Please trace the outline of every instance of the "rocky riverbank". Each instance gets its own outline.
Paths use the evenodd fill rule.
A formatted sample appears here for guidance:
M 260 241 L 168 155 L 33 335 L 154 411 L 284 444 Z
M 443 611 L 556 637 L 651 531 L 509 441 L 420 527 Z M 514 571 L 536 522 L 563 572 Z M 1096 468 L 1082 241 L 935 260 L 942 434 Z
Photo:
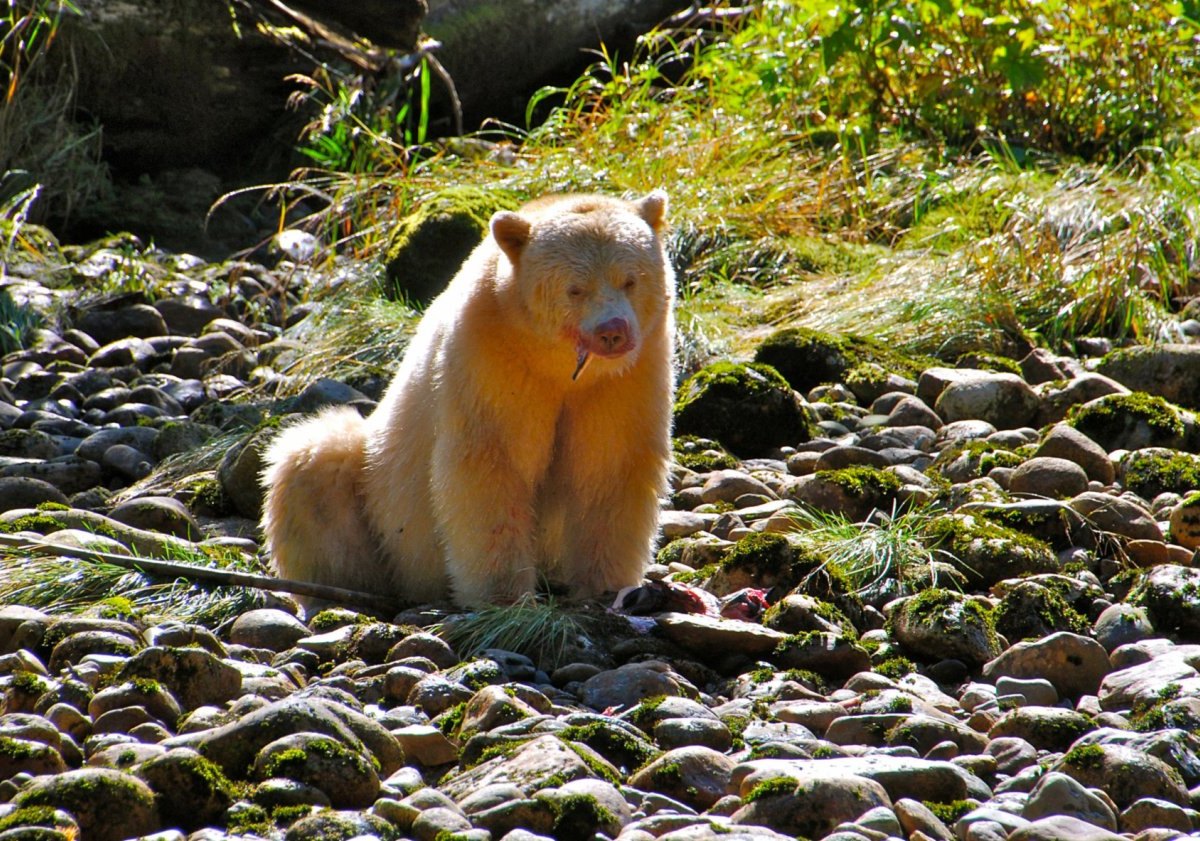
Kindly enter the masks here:
M 126 588 L 74 615 L 32 597 L 85 579 L 88 562 L 57 559 L 53 579 L 0 607 L 0 839 L 250 838 L 579 839 L 819 838 L 841 840 L 1200 838 L 1200 575 L 1191 564 L 1200 536 L 1200 436 L 1196 421 L 1199 345 L 1111 351 L 1105 342 L 1080 343 L 1081 359 L 1035 351 L 1021 359 L 905 360 L 868 344 L 796 330 L 769 339 L 752 365 L 722 363 L 699 372 L 679 389 L 677 463 L 663 517 L 663 548 L 643 587 L 605 606 L 560 605 L 570 624 L 559 645 L 504 651 L 462 632 L 470 620 L 433 605 L 379 618 L 336 608 L 305 617 L 286 595 L 259 594 L 187 613 L 203 600 Z M 4 356 L 0 392 L 0 527 L 9 536 L 118 553 L 257 568 L 257 454 L 280 416 L 338 402 L 371 407 L 379 382 L 291 381 L 286 364 L 310 350 L 295 340 L 315 288 L 338 280 L 287 262 L 209 264 L 118 240 L 85 248 L 9 249 L 4 288 L 27 345 Z M 10 595 L 36 560 L 8 550 L 0 580 Z

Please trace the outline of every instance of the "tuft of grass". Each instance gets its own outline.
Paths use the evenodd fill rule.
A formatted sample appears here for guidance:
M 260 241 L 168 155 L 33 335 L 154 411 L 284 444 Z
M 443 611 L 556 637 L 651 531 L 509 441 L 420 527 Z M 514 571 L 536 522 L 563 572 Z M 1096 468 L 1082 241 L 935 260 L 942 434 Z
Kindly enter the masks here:
M 950 358 L 968 351 L 1013 352 L 1037 345 L 1067 348 L 1078 337 L 1101 335 L 1120 340 L 1148 341 L 1171 337 L 1172 311 L 1188 293 L 1189 249 L 1184 240 L 1200 235 L 1200 190 L 1187 179 L 1200 176 L 1194 161 L 1157 155 L 1120 167 L 1071 167 L 1060 173 L 1004 172 L 993 159 L 982 159 L 949 167 L 949 171 L 970 172 L 991 183 L 994 232 L 984 227 L 961 237 L 932 236 L 921 247 L 892 251 L 862 273 L 831 275 L 805 287 L 787 286 L 774 304 L 777 317 L 822 329 L 871 334 L 904 349 Z M 956 220 L 979 213 L 980 197 L 951 197 L 939 213 Z M 813 312 L 808 302 L 816 297 L 823 305 Z M 920 224 L 906 235 L 907 244 L 921 228 Z
M 906 595 L 946 584 L 946 563 L 960 563 L 938 547 L 925 528 L 934 512 L 928 505 L 902 509 L 894 505 L 890 515 L 878 511 L 864 522 L 855 522 L 835 512 L 827 512 L 802 506 L 790 514 L 798 526 L 797 539 L 850 584 L 859 594 L 868 591 L 887 581 L 895 581 L 900 594 Z
M 462 658 L 470 658 L 488 649 L 501 649 L 523 654 L 539 664 L 560 665 L 569 646 L 576 643 L 585 631 L 586 620 L 550 597 L 543 599 L 526 593 L 512 605 L 487 607 L 453 622 L 436 626 L 435 631 L 447 641 Z

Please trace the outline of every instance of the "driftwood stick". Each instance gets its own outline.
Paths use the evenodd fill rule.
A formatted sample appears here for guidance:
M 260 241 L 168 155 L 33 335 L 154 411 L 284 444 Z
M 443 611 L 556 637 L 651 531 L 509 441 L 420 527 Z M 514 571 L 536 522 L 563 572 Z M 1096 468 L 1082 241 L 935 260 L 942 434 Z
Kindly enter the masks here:
M 182 578 L 193 581 L 205 581 L 227 586 L 241 586 L 270 591 L 279 591 L 370 608 L 388 614 L 395 614 L 400 607 L 395 600 L 375 594 L 313 583 L 150 558 L 121 555 L 76 547 L 55 545 L 54 543 L 9 535 L 0 535 L 0 545 L 39 555 L 62 556 L 93 562 L 105 563 L 163 578 Z

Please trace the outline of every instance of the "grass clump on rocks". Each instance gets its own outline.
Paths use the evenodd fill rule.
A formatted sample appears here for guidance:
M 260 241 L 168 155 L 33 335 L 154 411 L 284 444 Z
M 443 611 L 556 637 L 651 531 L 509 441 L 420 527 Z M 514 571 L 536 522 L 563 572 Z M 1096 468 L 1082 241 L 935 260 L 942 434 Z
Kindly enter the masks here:
M 488 607 L 439 626 L 437 632 L 465 659 L 489 649 L 501 649 L 526 655 L 537 663 L 559 665 L 570 645 L 577 642 L 586 629 L 587 622 L 583 615 L 570 609 L 550 598 L 544 600 L 528 594 L 511 605 Z

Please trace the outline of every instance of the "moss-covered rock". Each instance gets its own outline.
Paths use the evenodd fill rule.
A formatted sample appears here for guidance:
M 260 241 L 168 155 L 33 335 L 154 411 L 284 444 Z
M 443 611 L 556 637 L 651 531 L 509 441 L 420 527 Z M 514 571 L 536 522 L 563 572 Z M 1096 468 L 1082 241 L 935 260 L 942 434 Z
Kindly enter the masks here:
M 162 828 L 153 793 L 143 781 L 126 773 L 110 769 L 86 768 L 55 775 L 39 776 L 22 789 L 14 801 L 18 807 L 50 807 L 60 809 L 71 815 L 79 825 L 81 836 L 92 841 L 116 841 L 150 834 Z
M 809 412 L 799 397 L 777 371 L 767 365 L 718 362 L 699 371 L 681 385 L 674 408 L 675 430 L 679 435 L 695 435 L 715 439 L 740 457 L 765 456 L 778 447 L 806 442 L 813 437 L 815 427 Z
M 340 811 L 325 809 L 297 821 L 290 826 L 285 835 L 285 841 L 311 841 L 316 838 L 325 841 L 345 841 L 358 837 L 376 837 L 384 841 L 392 841 L 401 837 L 400 831 L 391 823 L 371 813 L 359 811 Z
M 1030 581 L 1022 581 L 1009 589 L 996 607 L 994 614 L 996 630 L 1012 642 L 1029 638 L 1040 638 L 1059 631 L 1067 631 L 1078 634 L 1087 634 L 1091 625 L 1085 617 L 1067 603 L 1063 596 L 1051 589 Z
M 1166 492 L 1184 494 L 1200 487 L 1200 456 L 1164 448 L 1146 448 L 1129 453 L 1121 462 L 1119 468 L 1122 483 L 1126 489 L 1147 500 L 1153 500 L 1158 494 Z
M 365 808 L 375 801 L 381 785 L 376 769 L 365 753 L 350 748 L 333 739 L 321 734 L 300 732 L 283 737 L 263 747 L 254 760 L 253 776 L 260 780 L 277 777 L 284 777 L 315 787 L 326 793 L 335 808 Z
M 1125 809 L 1141 798 L 1149 797 L 1160 798 L 1179 805 L 1188 806 L 1187 790 L 1177 772 L 1161 759 L 1145 751 L 1129 746 L 1114 744 L 1084 744 L 1073 747 L 1050 769 L 1067 774 L 1086 787 L 1100 788 L 1108 794 L 1119 809 Z
M 718 595 L 724 595 L 751 586 L 767 589 L 778 586 L 789 590 L 798 583 L 801 573 L 798 563 L 804 551 L 780 534 L 756 533 L 740 539 L 724 557 L 709 583 L 709 588 Z
M 738 465 L 737 459 L 726 451 L 718 442 L 693 435 L 681 435 L 674 438 L 672 442 L 672 449 L 675 462 L 681 466 L 699 472 L 709 472 L 720 469 L 735 469 Z
M 821 631 L 811 631 L 790 635 L 779 643 L 771 656 L 771 661 L 784 669 L 796 669 L 809 671 L 838 680 L 843 680 L 857 673 L 870 670 L 871 666 L 870 654 L 857 643 L 856 638 L 847 633 L 836 633 Z
M 1012 737 L 1024 739 L 1041 751 L 1066 752 L 1075 741 L 1085 734 L 1098 728 L 1091 717 L 1074 710 L 1040 706 L 1028 706 L 1009 711 L 998 720 L 988 732 L 989 738 Z
M 1193 551 L 1200 547 L 1200 491 L 1195 491 L 1187 494 L 1176 508 L 1172 510 L 1170 518 L 1170 537 L 1173 542 Z
M 928 469 L 928 473 L 945 479 L 954 483 L 962 483 L 985 476 L 995 467 L 1009 467 L 1014 468 L 1022 464 L 1032 454 L 1032 448 L 1018 449 L 982 440 L 969 440 L 950 445 L 940 452 Z
M 490 216 L 498 210 L 515 209 L 516 201 L 505 202 L 503 194 L 493 191 L 483 192 L 448 191 L 421 207 L 398 225 L 388 252 L 386 296 L 395 300 L 403 299 L 421 304 L 428 303 L 445 288 L 473 249 L 481 242 L 487 231 Z
M 1009 357 L 978 351 L 961 354 L 955 361 L 956 367 L 986 371 L 996 373 L 1007 373 L 1024 376 L 1019 362 Z
M 1200 634 L 1200 570 L 1168 564 L 1155 567 L 1143 574 L 1127 598 L 1128 603 L 1144 608 L 1156 630 L 1163 633 L 1174 632 L 1189 636 Z
M 1083 433 L 1109 451 L 1120 449 L 1136 450 L 1151 447 L 1181 448 L 1188 438 L 1188 427 L 1195 424 L 1180 408 L 1160 397 L 1140 392 L 1127 394 L 1113 394 L 1073 407 L 1067 414 L 1066 423 Z
M 256 521 L 261 515 L 265 491 L 261 483 L 261 476 L 266 465 L 264 458 L 266 450 L 278 433 L 278 429 L 266 427 L 253 432 L 226 453 L 217 470 L 217 477 L 222 493 L 231 502 L 238 513 Z
M 793 486 L 792 495 L 797 501 L 818 510 L 839 515 L 853 521 L 860 521 L 876 510 L 888 511 L 893 508 L 902 484 L 898 476 L 888 471 L 864 465 L 857 465 L 841 469 L 822 471 L 803 477 Z
M 928 364 L 933 364 L 933 360 L 908 358 L 873 340 L 849 334 L 835 334 L 799 327 L 779 330 L 766 339 L 756 351 L 755 361 L 774 367 L 795 390 L 805 393 L 818 384 L 844 381 L 849 371 L 865 363 L 874 363 L 888 372 L 915 379 Z
M 647 763 L 661 753 L 641 732 L 617 719 L 605 717 L 570 726 L 558 734 L 561 738 L 586 745 L 624 773 L 628 773 Z
M 1033 573 L 1056 572 L 1059 566 L 1056 555 L 1047 543 L 1016 530 L 974 515 L 956 513 L 939 516 L 930 521 L 927 530 L 931 543 L 939 550 L 950 555 L 973 587 L 989 587 L 1003 579 Z
M 1063 501 L 1036 498 L 1007 502 L 978 505 L 972 509 L 973 513 L 980 514 L 990 520 L 1045 542 L 1057 550 L 1073 547 L 1094 547 L 1097 536 L 1085 518 Z
M 887 627 L 889 632 L 906 652 L 918 659 L 928 661 L 955 658 L 973 666 L 980 665 L 1000 655 L 1001 646 L 995 630 L 993 611 L 984 601 L 949 590 L 934 588 L 902 602 L 889 616 Z
M 237 795 L 235 787 L 216 765 L 190 749 L 174 749 L 143 764 L 137 771 L 137 776 L 144 780 L 154 792 L 159 815 L 167 825 L 191 831 L 214 824 L 222 817 Z

